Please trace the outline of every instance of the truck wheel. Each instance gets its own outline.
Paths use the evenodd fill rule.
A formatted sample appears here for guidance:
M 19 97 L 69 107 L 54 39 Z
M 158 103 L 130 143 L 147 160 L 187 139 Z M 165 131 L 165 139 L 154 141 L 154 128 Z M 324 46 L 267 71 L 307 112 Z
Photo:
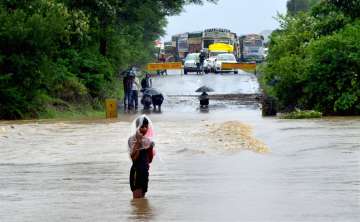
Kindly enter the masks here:
M 185 68 L 184 70 L 184 74 L 187 75 L 188 72 Z

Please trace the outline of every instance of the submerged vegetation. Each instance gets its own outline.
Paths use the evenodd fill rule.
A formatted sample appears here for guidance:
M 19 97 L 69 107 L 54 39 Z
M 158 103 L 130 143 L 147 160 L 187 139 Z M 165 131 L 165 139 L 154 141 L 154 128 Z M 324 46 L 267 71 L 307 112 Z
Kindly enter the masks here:
M 267 60 L 263 67 L 261 80 L 266 93 L 276 97 L 281 110 L 294 110 L 298 108 L 304 110 L 315 110 L 328 115 L 360 115 L 360 109 L 360 1 L 356 0 L 339 1 L 335 0 L 324 0 L 320 1 L 312 1 L 307 5 L 314 5 L 310 10 L 303 9 L 298 11 L 289 11 L 288 15 L 279 15 L 279 21 L 282 27 L 272 33 Z M 292 0 L 290 5 L 304 0 Z
M 94 109 L 102 109 L 102 101 L 108 97 L 120 98 L 123 94 L 119 83 L 119 73 L 131 65 L 141 66 L 151 60 L 155 51 L 153 42 L 163 34 L 167 16 L 179 13 L 185 4 L 201 4 L 203 0 L 145 0 L 141 1 L 133 0 L 81 0 L 77 1 L 63 0 L 1 0 L 0 6 L 0 119 L 36 118 L 45 113 L 50 113 L 54 110 L 59 111 L 72 111 L 72 107 L 90 107 Z M 213 2 L 217 0 L 207 0 Z
M 280 114 L 279 118 L 280 117 L 282 119 L 297 119 L 320 118 L 322 117 L 322 113 L 317 111 L 311 110 L 301 110 L 295 109 L 297 110 L 288 113 Z

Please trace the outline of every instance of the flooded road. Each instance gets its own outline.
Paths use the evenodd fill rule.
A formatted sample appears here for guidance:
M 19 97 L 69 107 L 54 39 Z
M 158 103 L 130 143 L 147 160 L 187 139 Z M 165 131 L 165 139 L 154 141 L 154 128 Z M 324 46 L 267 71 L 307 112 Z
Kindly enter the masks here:
M 120 113 L 118 120 L 40 121 L 0 122 L 0 221 L 210 221 L 360 221 L 360 117 L 340 117 L 311 120 L 282 120 L 274 118 L 262 118 L 259 106 L 239 104 L 235 101 L 212 101 L 208 112 L 199 111 L 194 91 L 203 84 L 210 84 L 217 93 L 257 93 L 259 89 L 255 76 L 243 73 L 238 75 L 225 75 L 185 76 L 173 75 L 153 79 L 153 85 L 165 94 L 166 100 L 160 113 L 148 114 L 154 123 L 157 154 L 151 167 L 149 189 L 146 199 L 132 200 L 128 179 L 131 162 L 127 153 L 126 141 L 129 135 L 130 124 L 137 114 Z

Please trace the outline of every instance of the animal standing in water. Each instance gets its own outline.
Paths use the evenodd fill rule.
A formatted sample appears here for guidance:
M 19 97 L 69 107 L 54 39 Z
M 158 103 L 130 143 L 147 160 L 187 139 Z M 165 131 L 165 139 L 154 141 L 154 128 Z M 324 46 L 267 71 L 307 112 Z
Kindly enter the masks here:
M 148 94 L 144 93 L 141 100 L 141 104 L 144 106 L 144 110 L 149 110 L 151 108 L 152 100 L 152 96 Z
M 158 94 L 156 95 L 152 95 L 152 102 L 154 110 L 156 110 L 157 107 L 158 109 L 158 111 L 161 112 L 161 106 L 163 102 L 164 98 L 162 94 Z

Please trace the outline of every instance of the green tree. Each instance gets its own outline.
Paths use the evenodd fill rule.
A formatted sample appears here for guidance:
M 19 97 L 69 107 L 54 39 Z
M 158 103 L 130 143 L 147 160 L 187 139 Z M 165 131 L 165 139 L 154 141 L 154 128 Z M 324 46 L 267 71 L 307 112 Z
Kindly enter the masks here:
M 326 0 L 327 3 L 329 3 L 337 8 L 343 12 L 347 15 L 351 16 L 353 19 L 358 18 L 360 17 L 360 1 L 358 0 Z
M 119 81 L 117 73 L 122 69 L 135 64 L 140 66 L 151 60 L 154 53 L 154 46 L 153 42 L 163 34 L 167 16 L 179 13 L 185 4 L 201 4 L 207 0 L 157 0 L 153 1 L 147 0 L 83 0 L 75 1 L 65 0 L 2 0 L 0 4 L 0 65 L 0 119 L 9 119 L 29 117 L 36 117 L 42 112 L 54 107 L 66 109 L 70 104 L 84 103 L 96 106 L 105 98 L 109 96 L 119 97 Z M 210 3 L 216 0 L 208 0 Z
M 304 12 L 309 10 L 309 1 L 307 0 L 288 0 L 287 4 L 287 8 L 288 12 L 290 15 L 294 15 L 300 12 Z
M 306 12 L 311 11 L 309 10 L 320 2 L 320 0 L 288 0 L 287 3 L 287 10 L 288 14 L 293 16 L 299 13 L 300 12 Z
M 343 29 L 334 35 L 324 36 L 317 40 L 310 43 L 306 50 L 308 55 L 305 62 L 309 64 L 306 74 L 306 83 L 304 89 L 304 97 L 306 95 L 307 107 L 314 107 L 317 109 L 330 114 L 335 113 L 344 115 L 353 114 L 360 114 L 360 45 L 356 43 L 360 40 L 360 20 L 353 24 L 349 24 Z
M 1 96 L 0 116 L 7 118 L 11 118 L 22 117 L 26 114 L 34 115 L 37 111 L 45 109 L 44 105 L 48 99 L 48 91 L 51 86 L 51 80 L 53 76 L 48 72 L 52 62 L 52 58 L 56 57 L 58 53 L 58 49 L 69 44 L 70 37 L 75 33 L 72 29 L 71 16 L 64 5 L 49 1 L 34 1 L 24 7 L 20 5 L 11 4 L 11 8 L 0 7 L 0 22 L 2 25 L 0 29 L 0 57 L 2 58 L 0 62 L 1 84 Z
M 314 36 L 312 29 L 313 19 L 302 13 L 296 17 L 288 16 L 280 16 L 279 19 L 281 26 L 281 30 L 273 33 L 271 37 L 269 53 L 264 70 L 265 74 L 262 79 L 267 83 L 264 85 L 273 85 L 267 89 L 269 93 L 277 97 L 283 109 L 292 109 L 297 106 L 301 106 L 301 96 L 303 93 L 303 85 L 305 80 L 303 74 L 306 69 L 304 61 L 305 56 L 305 49 Z
M 360 41 L 360 19 L 355 16 L 358 11 L 356 7 L 357 1 L 347 1 L 348 4 L 342 5 L 344 2 L 325 0 L 306 13 L 299 13 L 294 16 L 280 16 L 279 20 L 281 25 L 280 29 L 272 34 L 268 58 L 263 68 L 264 74 L 262 78 L 262 82 L 267 92 L 278 98 L 281 108 L 291 110 L 297 107 L 303 109 L 315 109 L 326 114 L 339 114 L 343 115 L 360 114 L 360 81 L 359 77 L 360 69 L 360 50 L 358 42 Z
M 154 37 L 158 37 L 165 31 L 163 30 L 165 23 L 165 16 L 175 15 L 175 14 L 180 13 L 184 5 L 192 3 L 198 4 L 202 4 L 204 0 L 141 0 L 143 1 L 135 0 L 84 0 L 74 1 L 66 0 L 66 2 L 70 8 L 75 8 L 84 10 L 89 14 L 92 19 L 92 24 L 96 27 L 97 25 L 97 35 L 99 43 L 99 49 L 101 54 L 105 56 L 107 53 L 108 48 L 109 36 L 113 36 L 114 32 L 118 31 L 123 35 L 132 35 L 124 30 L 129 31 L 126 27 L 127 25 L 131 24 L 131 29 L 137 28 L 143 32 L 149 30 L 143 34 L 153 34 L 146 38 Z M 210 2 L 215 2 L 218 0 L 207 0 Z

